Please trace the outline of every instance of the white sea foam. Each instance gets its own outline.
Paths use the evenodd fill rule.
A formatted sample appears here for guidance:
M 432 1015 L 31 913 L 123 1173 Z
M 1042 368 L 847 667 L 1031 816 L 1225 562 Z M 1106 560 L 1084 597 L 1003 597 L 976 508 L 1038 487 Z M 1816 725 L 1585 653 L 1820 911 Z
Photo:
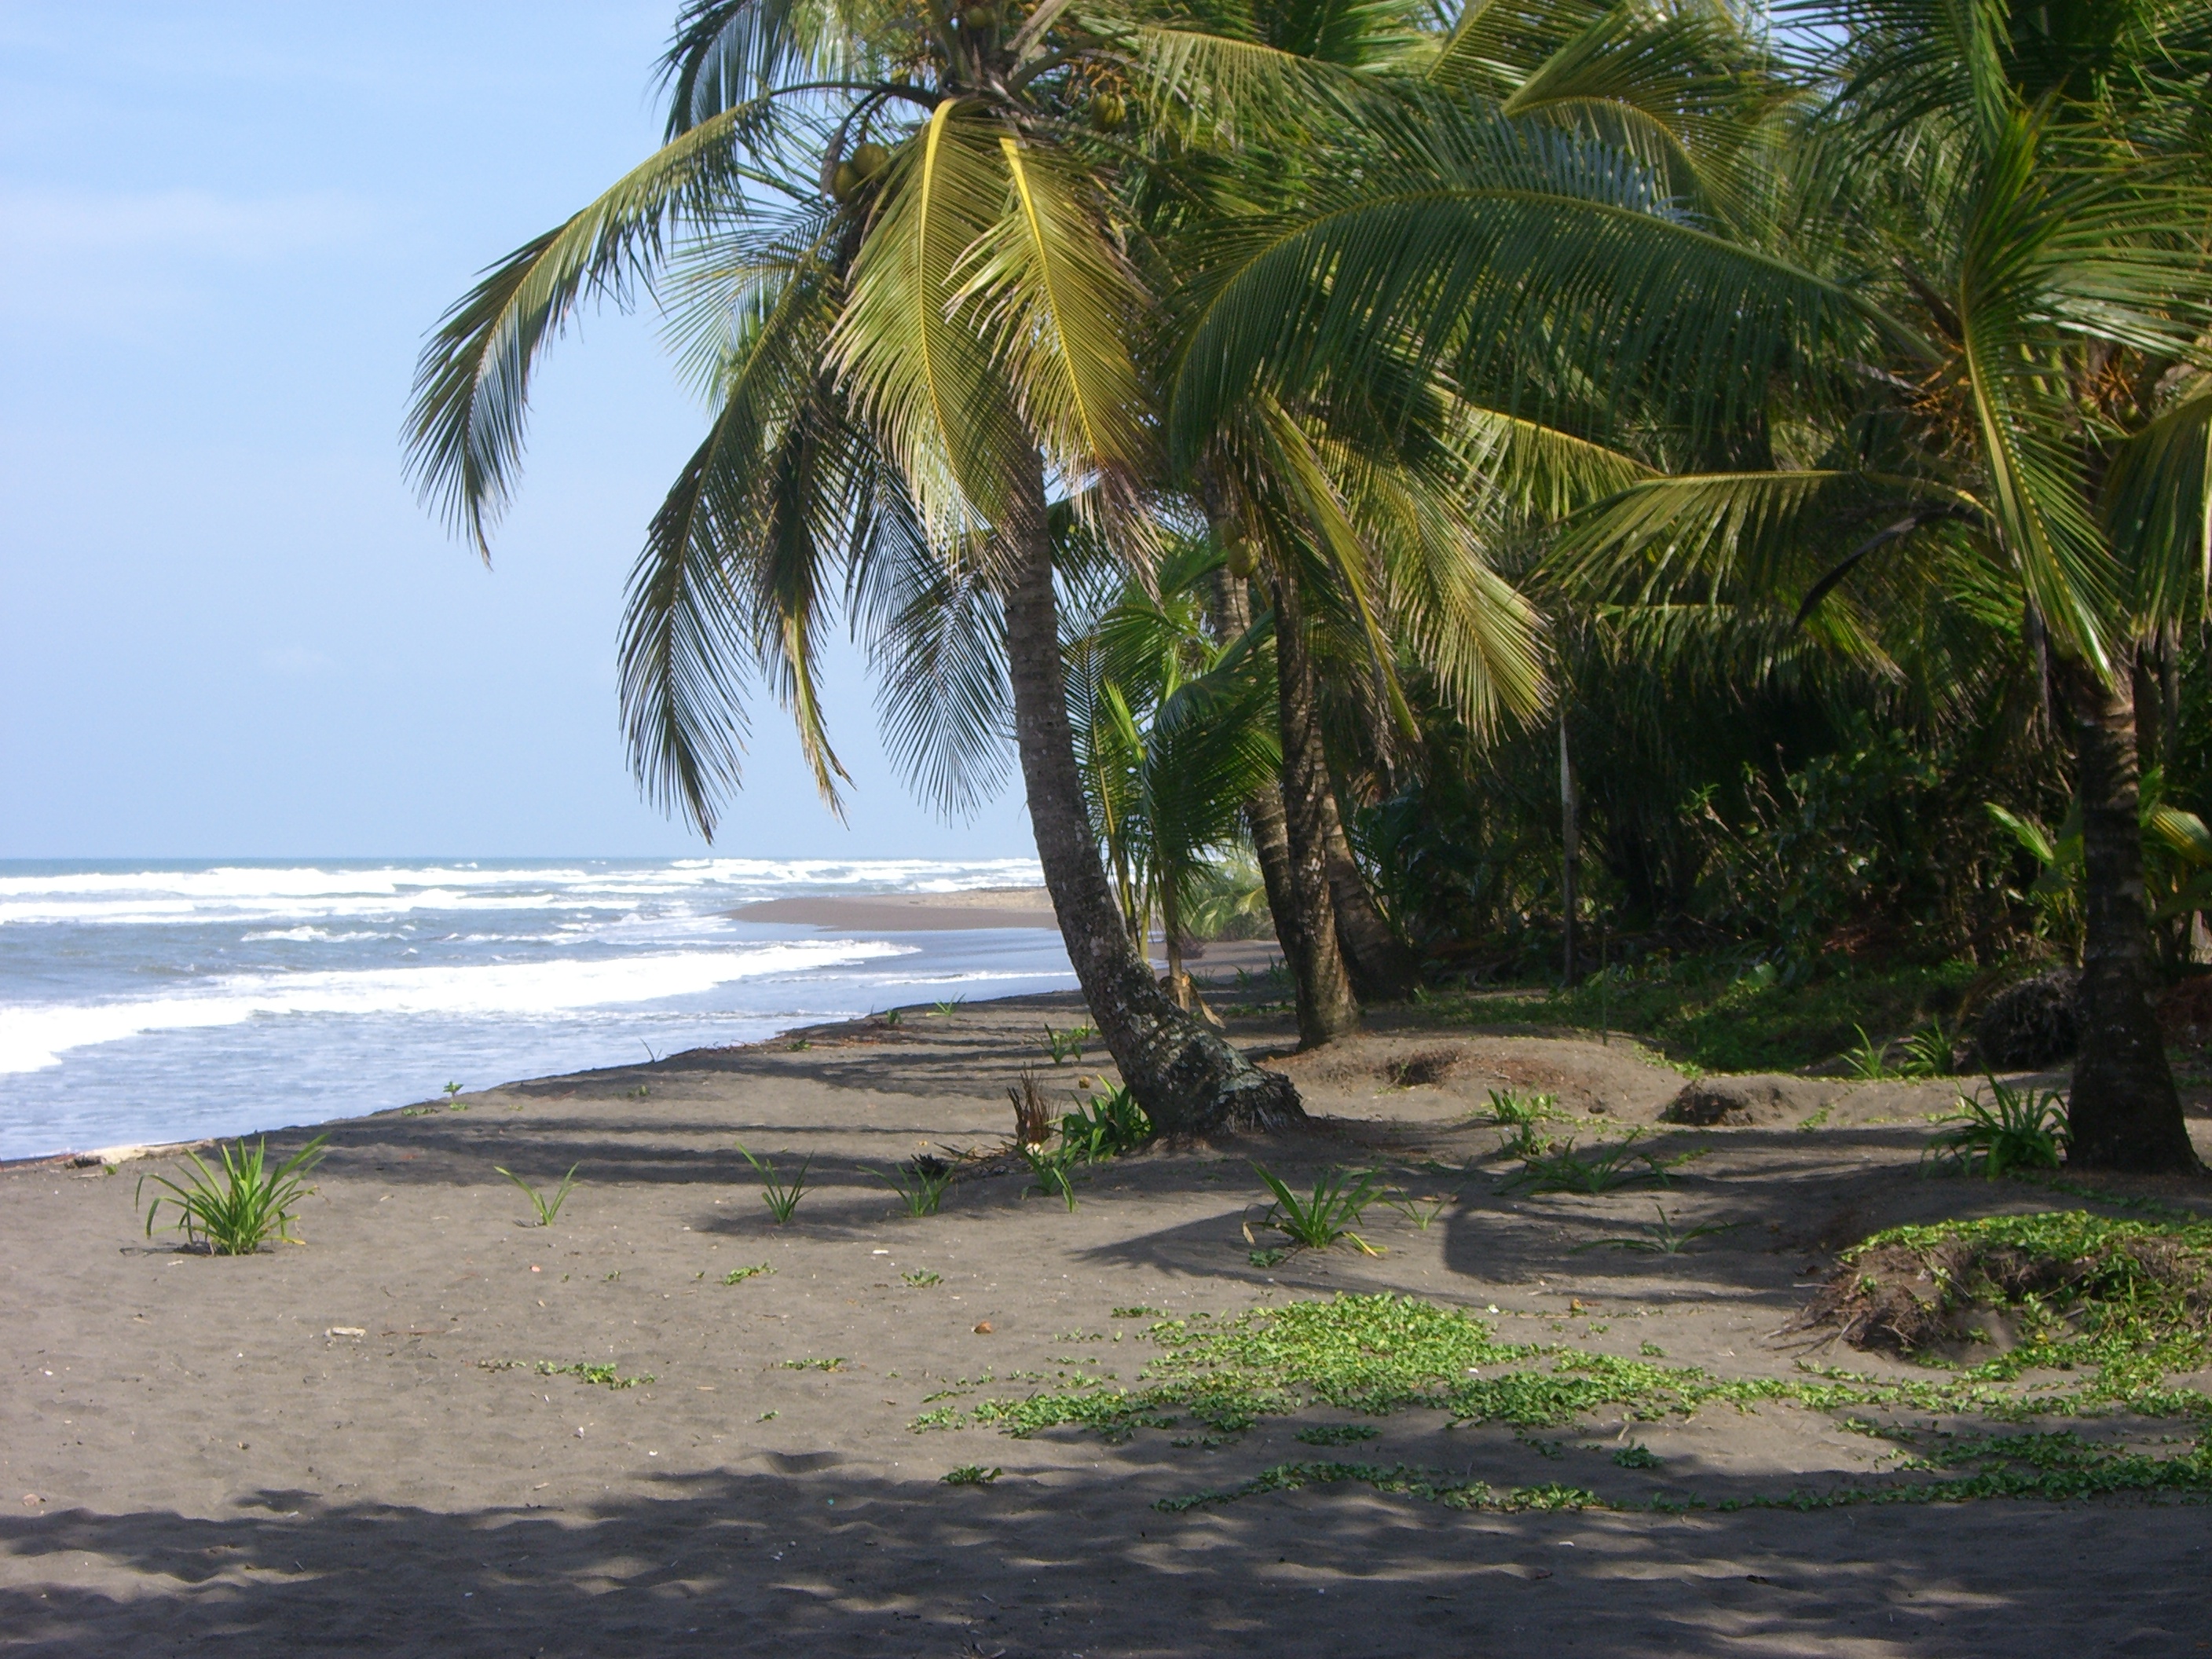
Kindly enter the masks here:
M 701 993 L 734 981 L 810 972 L 911 951 L 915 947 L 884 941 L 839 940 L 775 943 L 719 950 L 632 956 L 605 961 L 579 960 L 230 976 L 173 996 L 99 1003 L 0 1006 L 0 1074 L 54 1066 L 65 1052 L 151 1032 L 230 1025 L 258 1017 L 397 1014 L 462 1017 L 496 1014 L 527 1016 L 647 1002 Z
M 767 895 L 811 890 L 945 892 L 992 886 L 1035 884 L 1041 878 L 1034 860 L 996 860 L 954 864 L 931 861 L 711 859 L 669 863 L 478 866 L 444 862 L 372 867 L 227 866 L 196 870 L 94 870 L 0 876 L 0 926 L 49 923 L 119 926 L 283 921 L 295 925 L 354 919 L 394 919 L 428 911 L 554 909 L 625 912 L 641 908 L 719 908 Z

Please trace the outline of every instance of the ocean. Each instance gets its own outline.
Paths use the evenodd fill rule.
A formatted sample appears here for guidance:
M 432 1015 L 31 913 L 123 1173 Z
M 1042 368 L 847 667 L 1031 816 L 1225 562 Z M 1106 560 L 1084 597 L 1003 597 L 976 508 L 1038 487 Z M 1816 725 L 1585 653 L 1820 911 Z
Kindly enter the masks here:
M 430 1098 L 452 1081 L 467 1089 L 761 1038 L 791 1027 L 917 1001 L 1057 989 L 1075 982 L 1059 936 L 1049 928 L 872 933 L 737 921 L 727 914 L 740 903 L 780 896 L 942 891 L 1036 884 L 1034 860 L 950 862 L 700 858 L 659 860 L 0 862 L 0 1159 L 221 1135 L 330 1119 Z

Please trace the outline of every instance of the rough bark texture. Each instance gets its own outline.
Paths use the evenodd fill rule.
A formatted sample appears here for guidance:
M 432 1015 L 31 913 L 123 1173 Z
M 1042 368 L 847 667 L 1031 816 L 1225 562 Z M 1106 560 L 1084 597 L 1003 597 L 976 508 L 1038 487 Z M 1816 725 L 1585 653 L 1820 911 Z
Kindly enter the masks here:
M 1329 877 L 1328 828 L 1334 817 L 1334 803 L 1315 702 L 1312 663 L 1304 635 L 1302 611 L 1293 585 L 1279 581 L 1275 588 L 1275 635 L 1282 761 L 1282 799 L 1290 858 L 1291 939 L 1284 939 L 1297 983 L 1297 1020 L 1302 1047 L 1315 1047 L 1357 1030 L 1361 1017 L 1341 947 Z M 1279 932 L 1286 917 L 1278 914 Z
M 2057 669 L 2075 744 L 2086 880 L 2086 922 L 2080 995 L 2081 1038 L 2070 1095 L 2071 1165 L 2142 1171 L 2194 1170 L 2198 1167 L 2166 1056 L 2163 1036 L 2148 998 L 2148 938 L 2142 868 L 2138 766 L 2131 664 L 2118 664 L 2111 686 L 2084 664 L 2066 661 Z
M 1273 1129 L 1304 1118 L 1297 1091 L 1286 1077 L 1257 1070 L 1224 1040 L 1174 1006 L 1130 939 L 1091 833 L 1066 707 L 1049 544 L 1040 481 L 1034 481 L 1024 525 L 1011 532 L 1020 543 L 1020 568 L 1006 605 L 1006 635 L 1018 750 L 1040 861 L 1072 963 L 1104 1043 L 1158 1131 L 1170 1137 L 1200 1135 L 1224 1129 Z

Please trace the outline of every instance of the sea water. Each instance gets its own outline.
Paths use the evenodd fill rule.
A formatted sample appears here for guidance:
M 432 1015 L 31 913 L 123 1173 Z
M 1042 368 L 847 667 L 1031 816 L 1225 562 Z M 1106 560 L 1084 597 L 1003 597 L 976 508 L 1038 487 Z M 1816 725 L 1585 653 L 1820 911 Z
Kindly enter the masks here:
M 740 921 L 728 912 L 753 900 L 797 896 L 948 891 L 1036 883 L 1036 863 L 702 860 L 216 861 L 162 863 L 0 861 L 0 1158 L 226 1134 L 331 1119 L 519 1079 L 636 1061 L 906 1003 L 1060 988 L 1075 982 L 1058 934 L 1048 928 L 886 933 Z

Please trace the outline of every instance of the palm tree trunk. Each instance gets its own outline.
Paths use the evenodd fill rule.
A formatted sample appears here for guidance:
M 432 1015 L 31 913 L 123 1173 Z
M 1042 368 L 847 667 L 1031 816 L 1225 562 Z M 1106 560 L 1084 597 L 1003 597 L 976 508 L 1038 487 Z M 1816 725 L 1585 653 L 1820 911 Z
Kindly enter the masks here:
M 1282 797 L 1290 855 L 1291 916 L 1295 940 L 1285 939 L 1297 987 L 1297 1018 L 1302 1048 L 1318 1046 L 1358 1029 L 1360 1015 L 1340 940 L 1329 877 L 1328 830 L 1334 805 L 1317 718 L 1312 665 L 1295 583 L 1285 579 L 1275 585 L 1275 636 L 1282 758 Z M 1286 917 L 1277 915 L 1279 934 Z
M 1286 1077 L 1255 1069 L 1229 1044 L 1170 1002 L 1129 936 L 1091 832 L 1066 704 L 1042 471 L 1030 477 L 1020 521 L 1006 532 L 1018 541 L 1018 567 L 1006 602 L 1006 629 L 1018 745 L 1038 855 L 1067 951 L 1091 1014 L 1124 1079 L 1160 1133 L 1179 1139 L 1225 1129 L 1276 1128 L 1304 1118 L 1297 1091 Z
M 2085 865 L 2086 910 L 2081 981 L 2082 1031 L 2070 1095 L 2071 1165 L 2142 1171 L 2186 1171 L 2198 1167 L 2166 1055 L 2163 1036 L 2148 998 L 2148 931 L 2144 902 L 2132 664 L 2117 661 L 2111 685 L 2087 664 L 2069 660 L 2056 665 L 2074 732 Z
M 1244 817 L 1261 874 L 1272 921 L 1286 963 L 1296 963 L 1299 956 L 1300 927 L 1279 778 L 1267 781 L 1244 804 Z M 1224 643 L 1242 636 L 1252 623 L 1251 606 L 1245 579 L 1224 568 L 1216 572 L 1212 618 L 1218 637 Z
M 1324 769 L 1322 775 L 1325 788 L 1321 810 L 1328 861 L 1328 876 L 1338 939 L 1347 967 L 1355 996 L 1363 1002 L 1407 998 L 1419 981 L 1419 966 L 1413 952 L 1399 939 L 1377 908 L 1353 854 L 1338 810 L 1332 779 Z

